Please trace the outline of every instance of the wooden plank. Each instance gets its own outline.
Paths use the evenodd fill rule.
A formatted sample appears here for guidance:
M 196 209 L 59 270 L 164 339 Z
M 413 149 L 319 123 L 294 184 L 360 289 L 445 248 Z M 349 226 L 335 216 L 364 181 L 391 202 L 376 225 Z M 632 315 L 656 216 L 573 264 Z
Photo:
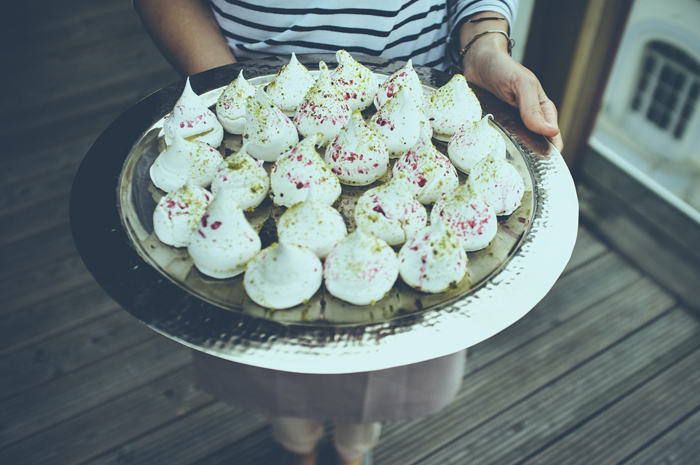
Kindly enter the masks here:
M 27 306 L 51 299 L 55 296 L 93 281 L 92 277 L 85 267 L 78 254 L 73 251 L 68 251 L 67 255 L 59 258 L 39 268 L 34 268 L 18 274 L 5 277 L 0 283 L 0 315 L 11 313 Z
M 602 465 L 619 463 L 635 453 L 676 422 L 685 417 L 687 413 L 700 407 L 700 349 L 691 354 L 650 380 L 638 389 L 598 415 L 590 419 L 548 448 L 524 463 L 588 464 L 593 463 Z
M 564 273 L 580 266 L 604 254 L 608 249 L 606 245 L 597 238 L 590 232 L 579 225 L 577 239 L 571 258 L 564 271 Z
M 70 189 L 69 188 L 61 192 L 57 192 L 56 195 L 42 202 L 27 207 L 21 210 L 13 212 L 3 217 L 0 223 L 0 247 L 20 240 L 53 228 L 60 224 L 68 222 L 68 209 Z
M 0 220 L 9 214 L 18 212 L 25 208 L 29 208 L 41 202 L 45 202 L 58 193 L 70 191 L 77 167 L 77 165 L 59 171 L 55 171 L 42 177 L 35 177 L 20 184 L 4 187 L 0 189 Z
M 193 463 L 193 465 L 227 465 L 231 464 L 260 465 L 268 465 L 281 463 L 282 452 L 282 448 L 273 441 L 270 427 L 266 427 L 254 432 L 243 439 L 236 442 L 227 447 L 221 449 L 198 461 Z M 329 465 L 334 462 L 323 461 L 319 460 L 319 465 Z M 381 465 L 380 461 L 377 465 Z M 390 464 L 394 462 L 386 462 Z
M 55 171 L 62 171 L 68 169 L 76 170 L 85 155 L 97 136 L 92 134 L 84 134 L 62 144 L 52 143 L 50 147 L 43 146 L 33 151 L 25 151 L 6 154 L 0 158 L 0 182 L 3 196 L 7 189 L 11 189 L 34 178 L 39 179 Z
M 488 422 L 462 436 L 419 463 L 423 465 L 443 465 L 473 463 L 515 464 L 556 440 L 559 436 L 578 425 L 581 421 L 609 407 L 672 364 L 700 347 L 700 324 L 680 308 L 676 308 L 661 318 L 644 327 L 629 337 L 568 373 L 511 408 L 507 409 Z M 560 463 L 554 461 L 542 463 Z
M 119 102 L 110 106 L 106 106 L 92 112 L 82 113 L 80 115 L 63 119 L 47 126 L 31 127 L 28 123 L 12 133 L 0 136 L 0 142 L 7 147 L 6 153 L 16 154 L 22 151 L 24 146 L 27 151 L 31 151 L 43 148 L 48 140 L 58 144 L 62 144 L 83 137 L 87 134 L 91 134 L 94 139 L 121 113 L 129 107 L 125 102 Z M 37 138 L 36 134 L 42 134 L 43 138 Z
M 51 229 L 7 245 L 0 247 L 0 279 L 4 279 L 8 275 L 15 275 L 46 265 L 55 260 L 71 253 L 77 254 L 73 240 L 70 226 L 67 222 L 62 223 Z
M 29 438 L 0 450 L 0 463 L 39 463 L 68 465 L 82 463 L 111 450 L 124 464 L 124 459 L 132 454 L 129 441 L 138 441 L 141 436 L 154 437 L 160 435 L 158 428 L 174 430 L 172 423 L 192 425 L 191 416 L 201 414 L 198 410 L 213 403 L 210 397 L 197 389 L 193 366 L 190 365 L 158 379 Z M 203 427 L 203 431 L 189 431 L 196 434 L 217 433 L 220 438 L 228 437 L 227 426 L 241 429 L 242 425 L 230 424 L 234 422 L 248 421 L 250 416 L 241 415 L 229 407 L 217 404 L 214 409 L 205 409 L 206 415 L 212 422 L 197 425 Z M 197 448 L 197 443 L 192 441 L 192 437 L 183 437 L 180 443 L 182 449 Z M 217 415 L 228 420 L 221 422 Z M 147 461 L 136 461 L 144 464 L 153 462 Z M 175 437 L 170 437 L 171 444 Z
M 605 305 L 604 300 L 612 295 L 623 291 L 628 287 L 641 279 L 639 272 L 630 267 L 615 254 L 609 253 L 587 263 L 561 277 L 547 296 L 523 318 L 505 330 L 469 349 L 469 359 L 467 363 L 465 376 L 484 367 L 528 342 L 542 335 L 582 312 L 598 304 Z
M 24 10 L 24 14 L 35 19 L 35 21 L 28 21 L 25 28 L 30 32 L 54 27 L 73 26 L 81 22 L 90 20 L 94 16 L 126 8 L 131 8 L 130 2 L 122 2 L 118 0 L 104 0 L 100 2 L 91 2 L 88 0 L 73 0 L 65 4 L 64 8 L 54 2 L 46 0 L 30 0 L 20 3 Z
M 125 463 L 157 465 L 190 465 L 227 446 L 262 431 L 269 435 L 269 429 L 264 427 L 269 421 L 264 416 L 240 410 L 221 403 L 214 403 L 142 437 L 126 443 L 102 456 L 88 462 L 84 465 L 121 465 Z M 235 457 L 230 463 L 250 464 L 244 457 Z
M 41 64 L 53 71 L 51 82 L 44 82 L 44 74 L 31 70 L 25 73 L 19 72 L 14 76 L 9 84 L 20 85 L 21 80 L 25 80 L 23 88 L 41 88 L 42 92 L 22 93 L 12 96 L 6 105 L 11 109 L 31 108 L 44 106 L 42 99 L 51 96 L 65 96 L 70 93 L 75 96 L 96 85 L 101 87 L 125 80 L 142 78 L 144 74 L 150 74 L 169 69 L 167 64 L 157 51 L 152 43 L 145 42 L 140 36 L 127 40 L 115 39 L 108 47 L 101 46 L 92 51 L 84 50 L 74 56 L 61 55 L 52 59 L 61 62 Z M 45 118 L 50 118 L 56 115 L 39 112 L 35 121 L 27 118 L 20 118 L 21 125 L 11 124 L 15 117 L 4 117 L 4 125 L 0 130 L 0 140 L 4 143 L 13 142 L 11 134 L 15 133 L 24 138 L 21 145 L 18 140 L 10 147 L 20 151 L 25 143 L 34 148 L 33 142 L 28 136 L 47 133 Z M 121 111 L 132 103 L 121 101 Z M 95 62 L 100 63 L 100 67 L 95 67 Z M 79 134 L 86 134 L 84 128 Z
M 624 461 L 624 465 L 691 465 L 696 464 L 700 453 L 700 408 L 695 408 L 683 420 L 673 426 L 661 437 L 629 459 Z
M 686 306 L 700 314 L 700 294 L 697 290 L 697 284 L 700 280 L 700 267 L 696 252 L 684 245 L 657 225 L 650 222 L 634 210 L 621 204 L 608 190 L 599 187 L 595 190 L 581 183 L 577 189 L 581 200 L 581 215 L 585 220 L 586 226 L 600 236 L 605 238 L 616 250 L 633 264 L 651 276 L 680 298 Z M 692 231 L 678 232 L 679 236 L 692 235 Z M 607 196 L 598 195 L 601 189 Z
M 283 463 L 281 459 L 285 456 L 284 449 L 273 440 L 270 426 L 258 430 L 241 440 L 219 450 L 204 458 L 193 463 L 193 465 L 228 465 L 233 464 L 258 465 L 266 465 Z M 337 455 L 332 444 L 333 426 L 329 421 L 318 446 L 318 456 L 317 465 L 334 465 L 338 464 Z M 391 465 L 396 462 L 387 462 Z
M 0 448 L 14 443 L 122 395 L 189 364 L 191 358 L 189 349 L 175 342 L 162 338 L 156 338 L 82 369 L 22 394 L 0 401 Z
M 102 359 L 156 337 L 160 337 L 157 333 L 139 322 L 126 312 L 113 312 L 93 321 L 0 358 L 0 373 L 4 373 L 0 380 L 0 400 L 64 376 L 97 362 Z
M 16 97 L 17 101 L 13 103 L 8 102 L 8 109 L 13 110 L 5 117 L 0 117 L 0 121 L 5 120 L 6 126 L 1 134 L 11 134 L 22 130 L 46 133 L 47 121 L 59 121 L 55 119 L 62 114 L 61 109 L 74 115 L 78 112 L 83 112 L 100 104 L 104 105 L 104 101 L 121 101 L 126 108 L 158 89 L 177 81 L 180 77 L 162 57 L 153 52 L 143 55 L 149 61 L 139 68 L 123 63 L 111 70 L 102 70 L 104 76 L 93 76 L 88 72 L 89 80 L 79 79 L 72 75 L 59 79 L 51 83 L 52 89 L 47 89 L 45 95 L 28 94 Z M 101 57 L 94 60 L 101 61 Z M 88 99 L 93 96 L 92 102 Z M 76 101 L 81 104 L 76 106 Z
M 105 8 L 88 9 L 90 16 L 81 19 L 74 17 L 64 23 L 48 24 L 41 28 L 36 28 L 33 34 L 28 34 L 23 45 L 28 50 L 36 51 L 35 59 L 41 60 L 51 55 L 77 51 L 89 45 L 97 45 L 115 37 L 140 34 L 144 36 L 144 40 L 149 40 L 146 32 L 137 14 L 129 4 L 121 1 L 121 5 L 107 3 Z
M 144 69 L 137 79 L 125 79 L 115 82 L 115 76 L 111 75 L 97 81 L 98 85 L 81 86 L 73 92 L 69 92 L 74 83 L 37 102 L 32 102 L 31 98 L 23 99 L 22 108 L 12 112 L 11 118 L 0 133 L 0 137 L 14 133 L 27 133 L 31 131 L 51 135 L 50 129 L 55 125 L 64 126 L 67 122 L 87 114 L 111 112 L 111 120 L 152 91 L 172 83 L 179 78 L 166 62 L 152 70 Z M 82 128 L 84 133 L 87 128 Z
M 582 363 L 611 346 L 667 311 L 674 305 L 674 301 L 659 288 L 647 280 L 643 280 L 613 295 L 604 302 L 567 320 L 550 331 L 545 336 L 529 342 L 503 357 L 496 363 L 490 364 L 468 376 L 454 403 L 439 415 L 418 420 L 389 425 L 386 429 L 383 442 L 378 447 L 376 453 L 378 463 L 415 463 L 514 405 Z
M 99 319 L 117 311 L 123 311 L 95 282 L 91 280 L 82 285 L 59 294 L 54 295 L 50 298 L 21 308 L 14 312 L 2 315 L 2 323 L 0 327 L 0 355 L 5 355 L 9 353 L 35 344 L 44 339 L 61 333 L 86 323 L 92 320 Z

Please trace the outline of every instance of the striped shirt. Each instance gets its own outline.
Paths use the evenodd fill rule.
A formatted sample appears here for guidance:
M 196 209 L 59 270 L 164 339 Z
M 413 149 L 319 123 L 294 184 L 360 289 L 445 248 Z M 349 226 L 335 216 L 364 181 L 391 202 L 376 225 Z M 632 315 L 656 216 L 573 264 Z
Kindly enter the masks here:
M 222 33 L 239 61 L 275 55 L 287 56 L 293 53 L 333 53 L 342 48 L 350 53 L 406 60 L 411 58 L 415 63 L 446 70 L 455 61 L 458 44 L 452 33 L 465 17 L 483 11 L 494 11 L 502 14 L 513 24 L 519 0 L 348 0 L 314 1 L 308 0 L 269 0 L 258 2 L 235 0 L 208 0 Z

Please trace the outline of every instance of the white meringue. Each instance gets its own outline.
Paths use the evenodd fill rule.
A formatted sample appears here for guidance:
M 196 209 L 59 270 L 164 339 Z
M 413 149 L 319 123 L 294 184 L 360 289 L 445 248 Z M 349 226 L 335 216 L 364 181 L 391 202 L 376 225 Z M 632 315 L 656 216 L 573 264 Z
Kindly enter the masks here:
M 399 269 L 402 279 L 410 286 L 420 291 L 430 293 L 438 293 L 446 291 L 451 287 L 455 287 L 466 275 L 468 261 L 467 256 L 454 230 L 450 227 L 445 225 L 438 217 L 435 222 L 423 230 L 403 245 L 399 253 Z
M 495 211 L 486 202 L 482 194 L 475 190 L 468 183 L 459 187 L 450 193 L 443 196 L 436 202 L 431 212 L 431 223 L 436 223 L 438 216 L 447 225 L 453 228 L 459 239 L 465 251 L 470 252 L 480 250 L 488 246 L 495 236 L 498 229 L 498 223 Z
M 166 145 L 172 144 L 176 132 L 186 139 L 197 139 L 216 147 L 220 146 L 223 140 L 224 131 L 216 116 L 209 110 L 198 95 L 194 93 L 187 78 L 183 92 L 171 113 L 165 116 L 162 133 L 165 138 Z
M 390 158 L 400 157 L 416 144 L 422 129 L 432 133 L 432 129 L 425 115 L 410 96 L 406 87 L 399 87 L 395 95 L 389 100 L 373 115 L 368 124 L 369 128 L 379 135 L 386 145 Z
M 416 199 L 412 195 L 404 176 L 395 176 L 390 182 L 367 191 L 359 198 L 354 211 L 354 216 L 357 227 L 385 241 L 391 245 L 401 244 L 425 227 L 427 223 L 427 213 L 425 207 Z
M 412 148 L 396 161 L 392 170 L 392 176 L 396 176 L 400 172 L 406 175 L 412 193 L 422 204 L 429 204 L 435 202 L 440 196 L 453 190 L 459 185 L 459 178 L 456 170 L 447 157 L 438 150 L 433 144 L 429 134 L 421 127 L 421 135 L 417 143 Z
M 289 150 L 299 141 L 299 137 L 293 124 L 283 112 L 272 103 L 262 88 L 258 88 L 253 97 L 247 100 L 246 111 L 246 125 L 243 137 L 244 143 L 248 142 L 247 150 L 248 154 L 259 160 L 268 161 L 275 161 L 283 153 Z
M 188 251 L 199 271 L 208 276 L 220 279 L 226 279 L 237 275 L 245 271 L 246 263 L 260 251 L 261 242 L 259 237 L 246 219 L 236 200 L 237 193 L 233 189 L 221 188 L 211 203 L 207 212 L 201 219 L 190 240 Z
M 256 91 L 256 87 L 248 82 L 243 75 L 242 69 L 237 78 L 227 86 L 217 100 L 216 109 L 216 115 L 225 130 L 231 134 L 240 135 L 244 133 L 246 121 L 246 111 L 247 99 L 254 96 Z
M 200 220 L 206 212 L 212 197 L 208 191 L 192 183 L 188 183 L 170 192 L 161 198 L 154 211 L 153 216 L 154 231 L 161 242 L 176 247 L 184 247 L 188 245 L 192 234 Z
M 346 101 L 351 111 L 366 109 L 372 104 L 377 93 L 379 84 L 374 73 L 366 67 L 356 61 L 349 53 L 344 50 L 340 50 L 336 52 L 337 67 L 332 73 L 331 78 L 334 83 L 343 94 Z
M 481 119 L 482 111 L 479 101 L 467 83 L 462 74 L 455 74 L 447 84 L 438 89 L 428 97 L 424 110 L 431 123 L 437 139 L 447 141 L 461 125 L 467 122 L 475 122 Z
M 295 204 L 284 212 L 277 225 L 278 236 L 280 241 L 306 247 L 313 251 L 322 260 L 334 246 L 347 235 L 347 230 L 343 219 L 339 212 L 332 207 L 317 201 L 314 197 L 314 190 L 313 185 L 307 190 L 308 195 L 306 200 Z
M 251 209 L 260 205 L 269 192 L 269 178 L 262 161 L 256 160 L 247 154 L 245 144 L 240 150 L 226 157 L 218 167 L 211 186 L 212 192 L 215 196 L 222 187 L 234 190 L 236 194 L 236 200 L 240 208 L 244 210 Z
M 323 267 L 319 258 L 309 249 L 296 245 L 280 242 L 272 245 L 263 250 L 249 262 L 243 281 L 244 287 L 249 297 L 256 303 L 261 306 L 273 309 L 283 309 L 295 306 L 305 302 L 313 296 L 320 287 L 322 280 Z
M 333 204 L 342 191 L 338 178 L 330 170 L 316 150 L 315 146 L 321 139 L 321 135 L 317 134 L 305 138 L 288 152 L 279 157 L 271 169 L 270 181 L 274 204 L 289 207 L 306 199 L 306 191 L 312 183 L 315 189 L 315 196 L 319 202 L 329 205 Z
M 319 62 L 320 74 L 315 84 L 306 95 L 296 112 L 294 119 L 294 123 L 299 133 L 306 137 L 318 133 L 322 134 L 320 145 L 325 145 L 332 141 L 349 119 L 351 112 L 342 92 L 333 84 L 327 67 L 324 62 Z
M 151 179 L 158 188 L 166 192 L 170 192 L 190 180 L 195 184 L 204 188 L 210 185 L 222 160 L 222 156 L 217 149 L 206 143 L 196 140 L 190 141 L 182 138 L 179 133 L 176 133 L 172 144 L 163 151 L 155 160 L 149 171 Z
M 515 167 L 505 159 L 489 155 L 473 166 L 468 179 L 468 183 L 482 194 L 487 202 L 494 210 L 497 215 L 508 215 L 517 209 L 521 202 L 524 192 L 524 182 Z
M 412 60 L 409 59 L 407 63 L 381 84 L 374 101 L 376 109 L 379 109 L 398 92 L 399 87 L 406 87 L 409 95 L 415 102 L 420 109 L 424 104 L 424 97 L 422 84 L 412 64 Z
M 266 87 L 267 94 L 272 102 L 285 113 L 288 117 L 292 117 L 308 92 L 315 85 L 315 80 L 306 67 L 298 61 L 294 53 L 293 54 L 288 64 L 283 65 L 276 75 Z
M 333 248 L 326 258 L 324 266 L 324 277 L 327 290 L 334 296 L 355 305 L 369 305 L 381 300 L 391 289 L 398 276 L 399 269 L 396 255 L 392 248 L 384 241 L 364 232 L 358 228 Z
M 325 161 L 332 171 L 339 179 L 341 183 L 351 185 L 367 185 L 377 180 L 386 173 L 388 168 L 389 158 L 386 146 L 379 136 L 374 133 L 365 123 L 360 112 L 355 110 L 347 123 L 326 150 Z
M 448 156 L 453 164 L 461 171 L 468 175 L 473 165 L 482 159 L 487 155 L 491 154 L 495 157 L 505 158 L 506 154 L 506 146 L 504 138 L 495 128 L 491 126 L 488 120 L 491 115 L 487 115 L 477 122 L 467 122 L 460 126 L 450 139 L 447 149 Z

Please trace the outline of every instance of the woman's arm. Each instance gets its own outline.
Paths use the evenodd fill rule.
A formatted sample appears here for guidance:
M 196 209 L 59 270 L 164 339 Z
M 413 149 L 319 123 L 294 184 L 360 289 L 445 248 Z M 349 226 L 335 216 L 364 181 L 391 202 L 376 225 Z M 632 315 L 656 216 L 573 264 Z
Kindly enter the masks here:
M 210 9 L 202 0 L 134 0 L 134 6 L 150 36 L 161 52 L 176 70 L 186 77 L 219 66 L 237 62 L 226 42 Z
M 504 35 L 497 33 L 489 33 L 477 39 L 462 57 L 463 73 L 468 80 L 489 91 L 505 102 L 518 108 L 525 126 L 534 132 L 547 136 L 560 152 L 563 148 L 563 142 L 558 128 L 556 107 L 546 95 L 538 79 L 532 72 L 515 61 L 508 55 L 508 41 Z M 476 23 L 465 22 L 459 30 L 460 51 L 479 33 L 488 30 L 502 30 L 508 33 L 508 23 L 504 21 L 485 21 Z M 468 19 L 477 19 L 483 17 L 504 17 L 500 13 L 482 12 L 474 15 Z

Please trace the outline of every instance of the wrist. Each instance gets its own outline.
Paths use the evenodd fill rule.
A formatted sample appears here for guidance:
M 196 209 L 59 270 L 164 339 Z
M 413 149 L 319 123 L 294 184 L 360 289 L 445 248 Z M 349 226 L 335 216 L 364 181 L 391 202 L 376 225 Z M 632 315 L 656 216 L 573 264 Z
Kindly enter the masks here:
M 482 12 L 471 16 L 461 25 L 459 33 L 462 69 L 466 79 L 481 86 L 479 77 L 476 71 L 479 67 L 479 63 L 484 64 L 500 54 L 508 55 L 510 43 L 508 36 L 509 26 L 506 20 L 492 20 L 486 19 L 479 22 L 468 22 L 485 18 L 506 18 L 502 15 L 494 12 Z M 501 31 L 504 33 L 496 32 L 484 33 L 488 31 Z
M 461 61 L 463 73 L 467 80 L 483 87 L 481 82 L 479 70 L 486 70 L 490 69 L 490 63 L 502 56 L 510 59 L 508 51 L 508 41 L 506 37 L 501 34 L 493 33 L 478 38 L 469 48 L 467 52 L 462 57 Z

